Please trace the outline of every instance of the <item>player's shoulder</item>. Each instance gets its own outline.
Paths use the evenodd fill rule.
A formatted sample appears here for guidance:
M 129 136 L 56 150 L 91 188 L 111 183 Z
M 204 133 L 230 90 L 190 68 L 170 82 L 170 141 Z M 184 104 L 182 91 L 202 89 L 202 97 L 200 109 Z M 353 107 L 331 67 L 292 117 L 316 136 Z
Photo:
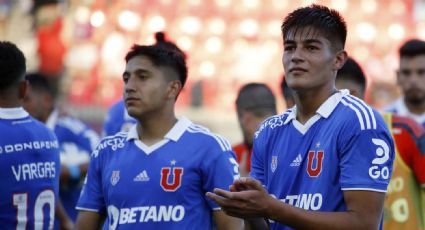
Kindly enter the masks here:
M 115 151 L 118 149 L 123 148 L 125 144 L 127 141 L 128 136 L 128 132 L 119 132 L 115 134 L 110 136 L 103 137 L 92 153 L 92 158 L 96 158 L 102 153 L 110 152 L 111 151 Z
M 386 126 L 384 121 L 380 113 L 361 99 L 356 97 L 352 95 L 347 94 L 341 98 L 341 102 L 342 106 L 339 107 L 339 111 L 337 113 L 336 119 L 341 121 L 346 127 L 354 131 L 375 130 L 381 129 Z
M 230 151 L 232 150 L 230 142 L 224 137 L 219 134 L 212 132 L 207 128 L 201 125 L 193 123 L 190 123 L 187 128 L 186 130 L 189 135 L 189 139 L 193 140 L 193 143 L 199 143 L 210 148 L 218 148 L 222 150 L 220 151 Z
M 79 119 L 75 117 L 68 115 L 60 115 L 57 120 L 56 125 L 56 127 L 68 130 L 69 131 L 76 135 L 78 135 L 89 129 L 91 129 L 86 123 Z
M 283 113 L 278 115 L 274 115 L 270 117 L 269 117 L 262 122 L 257 130 L 254 135 L 254 138 L 258 138 L 261 134 L 262 135 L 272 134 L 275 129 L 286 125 L 290 123 L 285 121 L 294 113 L 294 108 L 290 108 Z
M 38 134 L 41 134 L 41 132 L 47 133 L 48 135 L 53 136 L 56 140 L 56 136 L 54 132 L 50 129 L 42 122 L 30 116 L 28 119 L 33 127 L 35 132 L 35 129 Z

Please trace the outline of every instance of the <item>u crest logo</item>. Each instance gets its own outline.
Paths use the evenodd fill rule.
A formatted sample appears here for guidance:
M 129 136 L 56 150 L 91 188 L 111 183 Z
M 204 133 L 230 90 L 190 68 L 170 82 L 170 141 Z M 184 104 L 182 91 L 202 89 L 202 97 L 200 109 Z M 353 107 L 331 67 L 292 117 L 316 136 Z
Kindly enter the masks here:
M 171 168 L 169 167 L 164 167 L 162 168 L 161 169 L 161 186 L 165 191 L 169 192 L 173 192 L 177 190 L 181 185 L 181 180 L 183 173 L 183 168 L 181 167 L 173 167 L 172 170 L 172 181 L 173 182 L 169 183 L 169 177 L 171 170 Z
M 309 151 L 308 156 L 307 168 L 307 172 L 310 177 L 316 177 L 321 173 L 322 169 L 322 165 L 324 154 L 324 152 L 323 151 L 319 151 L 318 150 L 317 155 L 315 151 Z M 313 165 L 315 162 L 315 166 L 313 169 Z

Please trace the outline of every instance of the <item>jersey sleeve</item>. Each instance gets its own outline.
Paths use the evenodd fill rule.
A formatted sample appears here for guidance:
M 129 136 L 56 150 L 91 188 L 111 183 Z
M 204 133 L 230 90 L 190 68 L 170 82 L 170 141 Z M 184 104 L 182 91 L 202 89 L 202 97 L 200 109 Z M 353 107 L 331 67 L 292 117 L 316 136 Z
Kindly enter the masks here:
M 228 190 L 230 185 L 233 184 L 234 180 L 240 177 L 238 168 L 238 164 L 235 158 L 234 152 L 230 148 L 230 144 L 228 151 L 218 151 L 214 153 L 207 153 L 211 156 L 217 156 L 210 159 L 206 159 L 202 165 L 203 177 L 203 191 L 213 191 L 214 188 L 219 188 L 223 189 Z M 210 207 L 215 210 L 219 210 L 220 208 L 216 203 L 209 199 L 206 199 Z
M 340 167 L 341 173 L 340 178 L 340 182 L 342 190 L 365 190 L 382 192 L 386 192 L 389 181 L 392 174 L 392 167 L 395 155 L 394 150 L 394 144 L 391 136 L 386 128 L 386 126 L 382 119 L 378 119 L 378 124 L 376 129 L 356 130 L 348 126 L 344 131 L 342 143 L 339 143 L 340 152 Z
M 254 135 L 253 146 L 253 148 L 251 158 L 251 166 L 250 177 L 260 181 L 263 186 L 265 183 L 265 168 L 264 166 L 267 152 L 265 148 L 265 144 L 267 140 L 266 131 L 267 126 L 266 121 L 259 127 L 259 128 Z
M 77 210 L 83 210 L 96 212 L 100 212 L 105 209 L 105 204 L 102 190 L 101 163 L 101 156 L 97 149 L 92 153 L 90 162 L 89 167 L 81 194 L 76 207 Z

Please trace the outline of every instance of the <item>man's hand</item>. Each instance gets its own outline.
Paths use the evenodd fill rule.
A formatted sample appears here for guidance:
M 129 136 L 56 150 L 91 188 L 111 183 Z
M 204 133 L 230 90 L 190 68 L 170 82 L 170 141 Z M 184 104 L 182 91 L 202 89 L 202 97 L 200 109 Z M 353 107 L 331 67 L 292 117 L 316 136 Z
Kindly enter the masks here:
M 207 192 L 206 196 L 216 202 L 222 209 L 226 214 L 237 217 L 242 218 L 268 217 L 268 207 L 270 202 L 273 202 L 274 198 L 270 196 L 266 190 L 262 186 L 260 182 L 252 178 L 243 177 L 235 181 L 230 187 L 230 191 L 223 190 L 218 188 L 214 189 L 214 193 Z

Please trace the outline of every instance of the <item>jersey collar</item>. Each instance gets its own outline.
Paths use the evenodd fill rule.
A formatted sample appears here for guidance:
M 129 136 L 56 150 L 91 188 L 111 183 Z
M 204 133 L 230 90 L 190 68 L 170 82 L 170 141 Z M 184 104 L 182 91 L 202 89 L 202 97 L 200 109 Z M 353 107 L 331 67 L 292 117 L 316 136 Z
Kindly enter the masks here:
M 316 115 L 320 115 L 319 116 L 327 119 L 337 106 L 344 96 L 349 95 L 349 91 L 346 89 L 342 89 L 344 90 L 339 90 L 339 91 L 328 98 L 316 111 Z M 296 118 L 296 113 L 297 109 L 295 105 L 291 110 L 288 116 L 285 120 L 284 124 L 288 124 L 291 120 L 295 120 Z
M 30 115 L 21 107 L 16 107 L 18 108 L 0 108 L 0 119 L 19 119 L 24 118 Z
M 183 134 L 192 123 L 189 119 L 185 117 L 181 117 L 173 127 L 169 130 L 167 134 L 165 134 L 164 139 L 166 139 L 171 140 L 176 142 Z M 132 126 L 129 131 L 127 137 L 127 141 L 132 139 L 139 140 L 139 137 L 137 129 L 137 124 L 133 126 Z

